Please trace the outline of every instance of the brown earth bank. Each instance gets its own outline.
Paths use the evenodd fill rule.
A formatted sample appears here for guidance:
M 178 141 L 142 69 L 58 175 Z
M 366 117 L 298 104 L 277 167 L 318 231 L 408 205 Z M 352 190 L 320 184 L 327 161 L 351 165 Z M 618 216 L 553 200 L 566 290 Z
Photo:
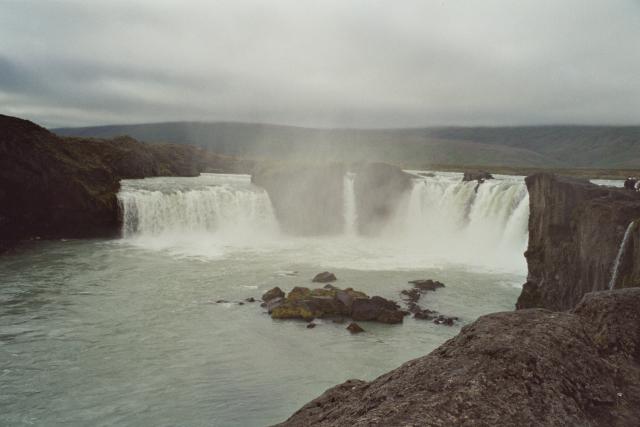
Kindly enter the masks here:
M 116 235 L 121 227 L 116 195 L 122 179 L 162 176 L 194 176 L 202 172 L 249 172 L 254 164 L 229 157 L 216 155 L 194 146 L 166 144 L 146 144 L 127 137 L 111 139 L 69 138 L 59 137 L 32 122 L 0 114 L 0 252 L 11 247 L 19 240 L 34 238 L 71 238 Z
M 543 173 L 526 177 L 530 203 L 529 236 L 528 248 L 525 254 L 528 265 L 528 276 L 516 308 L 542 307 L 553 310 L 566 310 L 572 308 L 587 292 L 609 289 L 616 261 L 625 233 L 632 222 L 640 219 L 640 193 L 628 190 L 594 185 L 587 181 Z M 640 256 L 640 228 L 637 223 L 631 228 L 628 242 L 620 260 L 615 288 L 640 286 L 640 265 L 637 261 Z
M 552 426 L 636 426 L 640 417 L 640 288 L 588 293 L 572 312 L 554 312 L 543 309 L 531 309 L 487 315 L 462 329 L 459 334 L 426 356 L 410 361 L 370 382 L 351 380 L 332 388 L 300 409 L 280 426 L 449 426 L 457 425 Z

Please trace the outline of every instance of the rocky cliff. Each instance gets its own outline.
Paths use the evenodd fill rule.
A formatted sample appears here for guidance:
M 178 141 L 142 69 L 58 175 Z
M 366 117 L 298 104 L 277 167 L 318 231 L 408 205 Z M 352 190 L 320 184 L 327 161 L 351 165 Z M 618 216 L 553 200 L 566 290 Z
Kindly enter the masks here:
M 345 166 L 336 162 L 326 164 L 290 164 L 272 165 L 261 168 L 252 175 L 252 182 L 266 190 L 269 195 L 281 228 L 286 232 L 298 235 L 338 234 L 344 229 L 343 206 L 343 179 L 345 172 Z
M 358 231 L 363 234 L 375 234 L 386 222 L 392 218 L 411 184 L 410 176 L 398 167 L 382 163 L 355 164 L 350 166 L 340 163 L 311 164 L 303 163 L 284 163 L 277 165 L 271 164 L 256 171 L 252 177 L 252 182 L 266 189 L 273 205 L 280 225 L 284 231 L 301 235 L 337 234 L 345 230 L 344 205 L 344 178 L 347 171 L 355 172 L 354 187 Z
M 640 218 L 640 193 L 627 190 L 594 185 L 586 181 L 546 174 L 537 174 L 525 178 L 530 198 L 529 245 L 525 254 L 528 264 L 528 278 L 517 304 L 517 308 L 543 307 L 554 310 L 566 310 L 572 307 L 588 292 L 608 289 L 612 278 L 616 261 L 626 230 L 632 222 Z M 620 260 L 615 288 L 637 286 L 640 282 L 640 227 L 636 226 L 631 228 L 628 242 Z
M 358 216 L 357 220 L 359 233 L 366 235 L 375 235 L 392 219 L 400 205 L 401 199 L 406 196 L 411 187 L 411 179 L 409 175 L 397 167 L 382 163 L 369 163 L 357 167 L 354 184 L 354 189 Z
M 462 329 L 461 333 L 428 355 L 408 362 L 370 382 L 350 380 L 329 390 L 299 410 L 280 426 L 393 426 L 510 425 L 549 426 L 569 425 L 592 426 L 634 426 L 640 417 L 640 288 L 588 293 L 572 312 L 553 312 L 542 309 L 532 309 L 486 315 Z
M 251 165 L 232 158 L 212 154 L 200 148 L 184 145 L 158 144 L 144 144 L 127 137 L 110 140 L 70 138 L 61 138 L 31 122 L 12 117 L 0 115 L 0 251 L 11 246 L 18 240 L 31 238 L 92 237 L 117 234 L 120 228 L 120 221 L 116 196 L 121 179 L 157 176 L 193 176 L 202 171 L 236 171 L 249 169 Z

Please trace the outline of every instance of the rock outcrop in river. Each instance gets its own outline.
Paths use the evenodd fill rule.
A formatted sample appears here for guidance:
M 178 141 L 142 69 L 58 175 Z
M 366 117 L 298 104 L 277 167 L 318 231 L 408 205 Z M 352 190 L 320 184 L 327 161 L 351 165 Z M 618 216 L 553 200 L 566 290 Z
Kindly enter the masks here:
M 525 425 L 548 426 L 569 425 L 592 426 L 634 426 L 640 417 L 640 288 L 588 293 L 572 312 L 553 312 L 542 309 L 532 309 L 486 315 L 462 329 L 461 333 L 428 355 L 408 362 L 370 382 L 350 380 L 329 390 L 299 410 L 280 426 L 374 426 Z
M 566 310 L 571 308 L 588 292 L 609 289 L 625 233 L 633 221 L 640 219 L 640 193 L 617 188 L 597 186 L 586 181 L 543 173 L 530 176 L 526 178 L 530 201 L 529 242 L 525 255 L 528 263 L 528 278 L 517 304 L 517 308 L 541 307 L 556 310 Z M 640 285 L 640 230 L 637 225 L 630 228 L 630 234 L 619 263 L 615 288 L 635 286 Z
M 116 196 L 121 179 L 157 176 L 193 176 L 202 171 L 248 172 L 251 164 L 228 157 L 219 156 L 193 146 L 165 144 L 146 144 L 124 136 L 110 140 L 95 139 L 61 138 L 32 122 L 0 114 L 0 251 L 11 246 L 18 240 L 39 237 L 43 238 L 74 237 L 93 237 L 117 234 L 120 230 L 120 221 Z
M 397 303 L 378 296 L 369 297 L 364 293 L 351 288 L 341 289 L 331 285 L 320 288 L 311 289 L 304 287 L 294 287 L 285 297 L 283 291 L 278 288 L 274 288 L 268 291 L 262 296 L 263 304 L 273 319 L 299 319 L 310 321 L 316 318 L 332 317 L 337 318 L 348 317 L 357 321 L 373 321 L 391 324 L 402 323 L 405 312 L 402 311 Z

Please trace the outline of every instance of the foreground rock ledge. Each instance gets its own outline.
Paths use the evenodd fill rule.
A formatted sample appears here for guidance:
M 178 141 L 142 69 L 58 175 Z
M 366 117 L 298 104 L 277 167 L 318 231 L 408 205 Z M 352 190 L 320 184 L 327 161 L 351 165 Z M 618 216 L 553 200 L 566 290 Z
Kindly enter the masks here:
M 350 380 L 329 390 L 299 410 L 280 426 L 374 426 L 537 425 L 626 426 L 637 425 L 640 415 L 640 288 L 588 293 L 572 312 L 553 312 L 542 309 L 532 309 L 486 315 L 462 329 L 461 333 L 428 355 L 411 361 L 369 383 L 357 380 Z

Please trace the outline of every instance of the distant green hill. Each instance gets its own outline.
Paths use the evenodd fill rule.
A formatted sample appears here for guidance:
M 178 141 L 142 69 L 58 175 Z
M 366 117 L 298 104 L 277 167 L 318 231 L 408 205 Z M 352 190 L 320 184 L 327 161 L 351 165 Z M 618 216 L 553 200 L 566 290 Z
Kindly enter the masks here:
M 217 153 L 259 159 L 319 159 L 352 161 L 371 160 L 392 162 L 412 167 L 439 165 L 506 166 L 561 168 L 640 168 L 640 127 L 588 126 L 460 127 L 447 127 L 404 129 L 318 129 L 265 124 L 222 122 L 167 122 L 163 123 L 53 129 L 59 135 L 102 137 L 128 135 L 143 141 L 183 143 L 201 145 Z

